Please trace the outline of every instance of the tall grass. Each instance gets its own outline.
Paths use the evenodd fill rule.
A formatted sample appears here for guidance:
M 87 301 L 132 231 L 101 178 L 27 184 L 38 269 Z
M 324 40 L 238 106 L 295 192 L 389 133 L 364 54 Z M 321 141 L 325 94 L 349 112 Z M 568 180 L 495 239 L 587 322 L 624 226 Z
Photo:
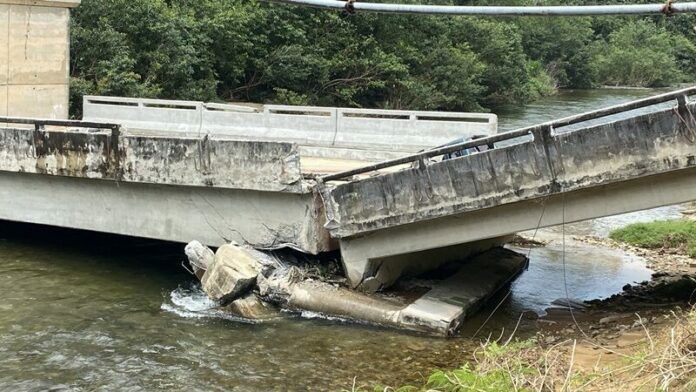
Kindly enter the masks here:
M 639 223 L 630 225 L 614 231 L 610 233 L 610 238 L 622 242 L 636 246 L 649 249 L 661 249 L 670 250 L 696 258 L 696 221 L 688 220 L 668 220 L 646 223 Z
M 474 360 L 455 370 L 433 372 L 421 386 L 377 387 L 370 389 L 360 386 L 354 381 L 352 387 L 345 391 L 356 392 L 376 391 L 385 392 L 454 392 L 477 391 L 481 392 L 534 391 L 671 391 L 686 392 L 696 391 L 696 311 L 679 314 L 674 314 L 674 324 L 657 332 L 650 332 L 644 325 L 645 338 L 643 343 L 628 354 L 588 341 L 567 340 L 549 347 L 543 347 L 534 340 L 498 342 L 494 341 L 484 341 L 474 355 Z M 596 366 L 590 370 L 580 368 L 574 363 L 577 345 L 584 345 L 596 349 L 598 360 L 603 355 L 611 354 L 621 359 L 609 365 Z

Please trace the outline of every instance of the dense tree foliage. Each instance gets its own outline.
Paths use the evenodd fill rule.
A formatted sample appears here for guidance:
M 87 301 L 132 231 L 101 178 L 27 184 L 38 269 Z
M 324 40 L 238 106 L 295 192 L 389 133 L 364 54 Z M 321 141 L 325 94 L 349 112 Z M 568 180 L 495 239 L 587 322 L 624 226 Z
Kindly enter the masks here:
M 245 0 L 86 0 L 75 10 L 72 25 L 71 95 L 74 115 L 79 115 L 80 97 L 84 94 L 117 95 L 215 101 L 243 101 L 417 109 L 480 110 L 504 103 L 524 102 L 552 92 L 557 88 L 583 88 L 606 84 L 644 86 L 661 86 L 693 80 L 696 76 L 696 21 L 693 16 L 600 18 L 519 18 L 501 19 L 363 14 L 354 15 Z M 530 4 L 532 0 L 480 1 L 476 4 Z M 433 0 L 428 3 L 453 4 L 472 4 L 463 0 Z

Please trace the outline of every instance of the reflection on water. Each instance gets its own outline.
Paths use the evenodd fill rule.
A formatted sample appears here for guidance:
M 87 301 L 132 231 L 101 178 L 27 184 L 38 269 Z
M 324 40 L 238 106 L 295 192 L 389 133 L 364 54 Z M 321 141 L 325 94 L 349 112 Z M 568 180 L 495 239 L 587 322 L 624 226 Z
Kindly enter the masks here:
M 609 249 L 589 247 L 581 243 L 569 241 L 565 249 L 565 268 L 564 264 L 563 249 L 561 243 L 555 242 L 544 248 L 534 248 L 530 253 L 531 262 L 528 270 L 513 283 L 511 297 L 508 306 L 512 314 L 525 310 L 530 310 L 541 313 L 550 306 L 553 300 L 566 297 L 566 281 L 569 298 L 584 300 L 608 297 L 620 291 L 626 283 L 640 282 L 651 279 L 651 272 L 642 260 L 625 255 L 621 252 Z M 514 249 L 525 254 L 526 249 Z
M 456 366 L 467 360 L 476 343 L 470 339 L 492 309 L 485 309 L 463 327 L 461 338 L 443 340 L 362 325 L 290 316 L 257 325 L 219 314 L 179 264 L 184 254 L 180 245 L 0 223 L 0 390 L 39 390 L 51 387 L 84 390 L 293 390 L 350 388 L 355 376 L 360 384 L 393 384 L 420 380 L 430 369 Z M 570 297 L 582 299 L 604 297 L 619 291 L 625 283 L 647 279 L 650 275 L 643 263 L 611 250 L 588 248 L 572 242 L 566 247 L 565 267 Z M 481 334 L 513 326 L 522 310 L 542 311 L 552 300 L 565 296 L 562 250 L 557 243 L 532 250 L 530 267 L 512 287 L 512 294 Z M 501 116 L 502 127 L 509 129 L 647 95 L 649 91 L 571 92 Z M 567 226 L 569 233 L 606 235 L 607 230 L 628 220 L 678 215 L 673 207 L 651 212 Z M 520 327 L 521 336 L 531 332 L 532 324 Z

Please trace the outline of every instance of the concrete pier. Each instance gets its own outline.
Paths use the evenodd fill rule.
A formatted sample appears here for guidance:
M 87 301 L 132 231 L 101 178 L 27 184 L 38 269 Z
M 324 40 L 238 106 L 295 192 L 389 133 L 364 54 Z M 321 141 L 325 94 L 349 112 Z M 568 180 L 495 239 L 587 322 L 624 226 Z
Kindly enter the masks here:
M 79 5 L 81 0 L 0 0 L 0 116 L 14 116 L 56 118 L 68 118 L 69 63 L 69 31 L 70 9 Z

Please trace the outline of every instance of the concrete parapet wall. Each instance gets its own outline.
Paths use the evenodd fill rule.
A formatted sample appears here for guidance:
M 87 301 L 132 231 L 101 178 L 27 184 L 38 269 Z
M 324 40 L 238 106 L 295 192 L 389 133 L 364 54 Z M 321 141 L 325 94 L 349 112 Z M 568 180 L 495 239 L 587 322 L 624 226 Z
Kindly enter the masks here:
M 69 8 L 80 4 L 78 0 L 50 1 L 0 0 L 0 115 L 51 118 L 68 118 L 69 61 Z
M 18 5 L 33 6 L 41 7 L 64 8 L 73 8 L 78 6 L 81 4 L 81 0 L 0 0 L 0 4 Z
M 537 198 L 614 183 L 696 166 L 696 124 L 686 109 L 680 115 L 675 108 L 570 132 L 556 134 L 540 131 L 534 135 L 534 140 L 455 159 L 441 161 L 424 166 L 337 185 L 328 192 L 327 208 L 331 218 L 329 225 L 332 236 L 341 238 L 349 237 L 373 231 Z M 691 112 L 696 114 L 696 104 L 692 103 L 687 106 Z M 498 235 L 507 234 L 503 227 Z
M 41 174 L 155 184 L 244 189 L 278 192 L 306 193 L 299 167 L 299 157 L 296 144 L 284 143 L 220 140 L 212 138 L 148 137 L 125 134 L 114 135 L 111 130 L 67 130 L 0 128 L 0 171 Z
M 467 137 L 477 134 L 488 135 L 497 132 L 497 118 L 494 114 L 399 111 L 269 105 L 256 109 L 246 106 L 204 103 L 198 102 L 86 96 L 83 102 L 84 119 L 91 121 L 105 121 L 123 124 L 131 129 L 155 131 L 164 131 L 187 135 L 199 135 L 227 136 L 239 139 L 283 141 L 315 148 L 304 150 L 314 155 L 324 155 L 320 148 L 332 147 L 339 149 L 378 151 L 387 153 L 378 156 L 382 159 L 390 157 L 389 153 L 407 153 L 444 144 L 458 138 Z M 340 158 L 336 153 L 343 154 L 341 150 L 334 150 L 333 157 Z M 349 151 L 346 157 L 354 158 L 356 154 Z
M 550 128 L 538 127 L 533 133 L 533 140 L 453 159 L 427 163 L 418 167 L 342 183 L 328 183 L 324 200 L 330 234 L 340 240 L 342 258 L 349 281 L 354 286 L 370 291 L 386 287 L 409 268 L 431 266 L 441 260 L 454 260 L 465 255 L 471 246 L 521 231 L 696 200 L 696 104 L 692 104 L 562 133 L 552 132 Z

